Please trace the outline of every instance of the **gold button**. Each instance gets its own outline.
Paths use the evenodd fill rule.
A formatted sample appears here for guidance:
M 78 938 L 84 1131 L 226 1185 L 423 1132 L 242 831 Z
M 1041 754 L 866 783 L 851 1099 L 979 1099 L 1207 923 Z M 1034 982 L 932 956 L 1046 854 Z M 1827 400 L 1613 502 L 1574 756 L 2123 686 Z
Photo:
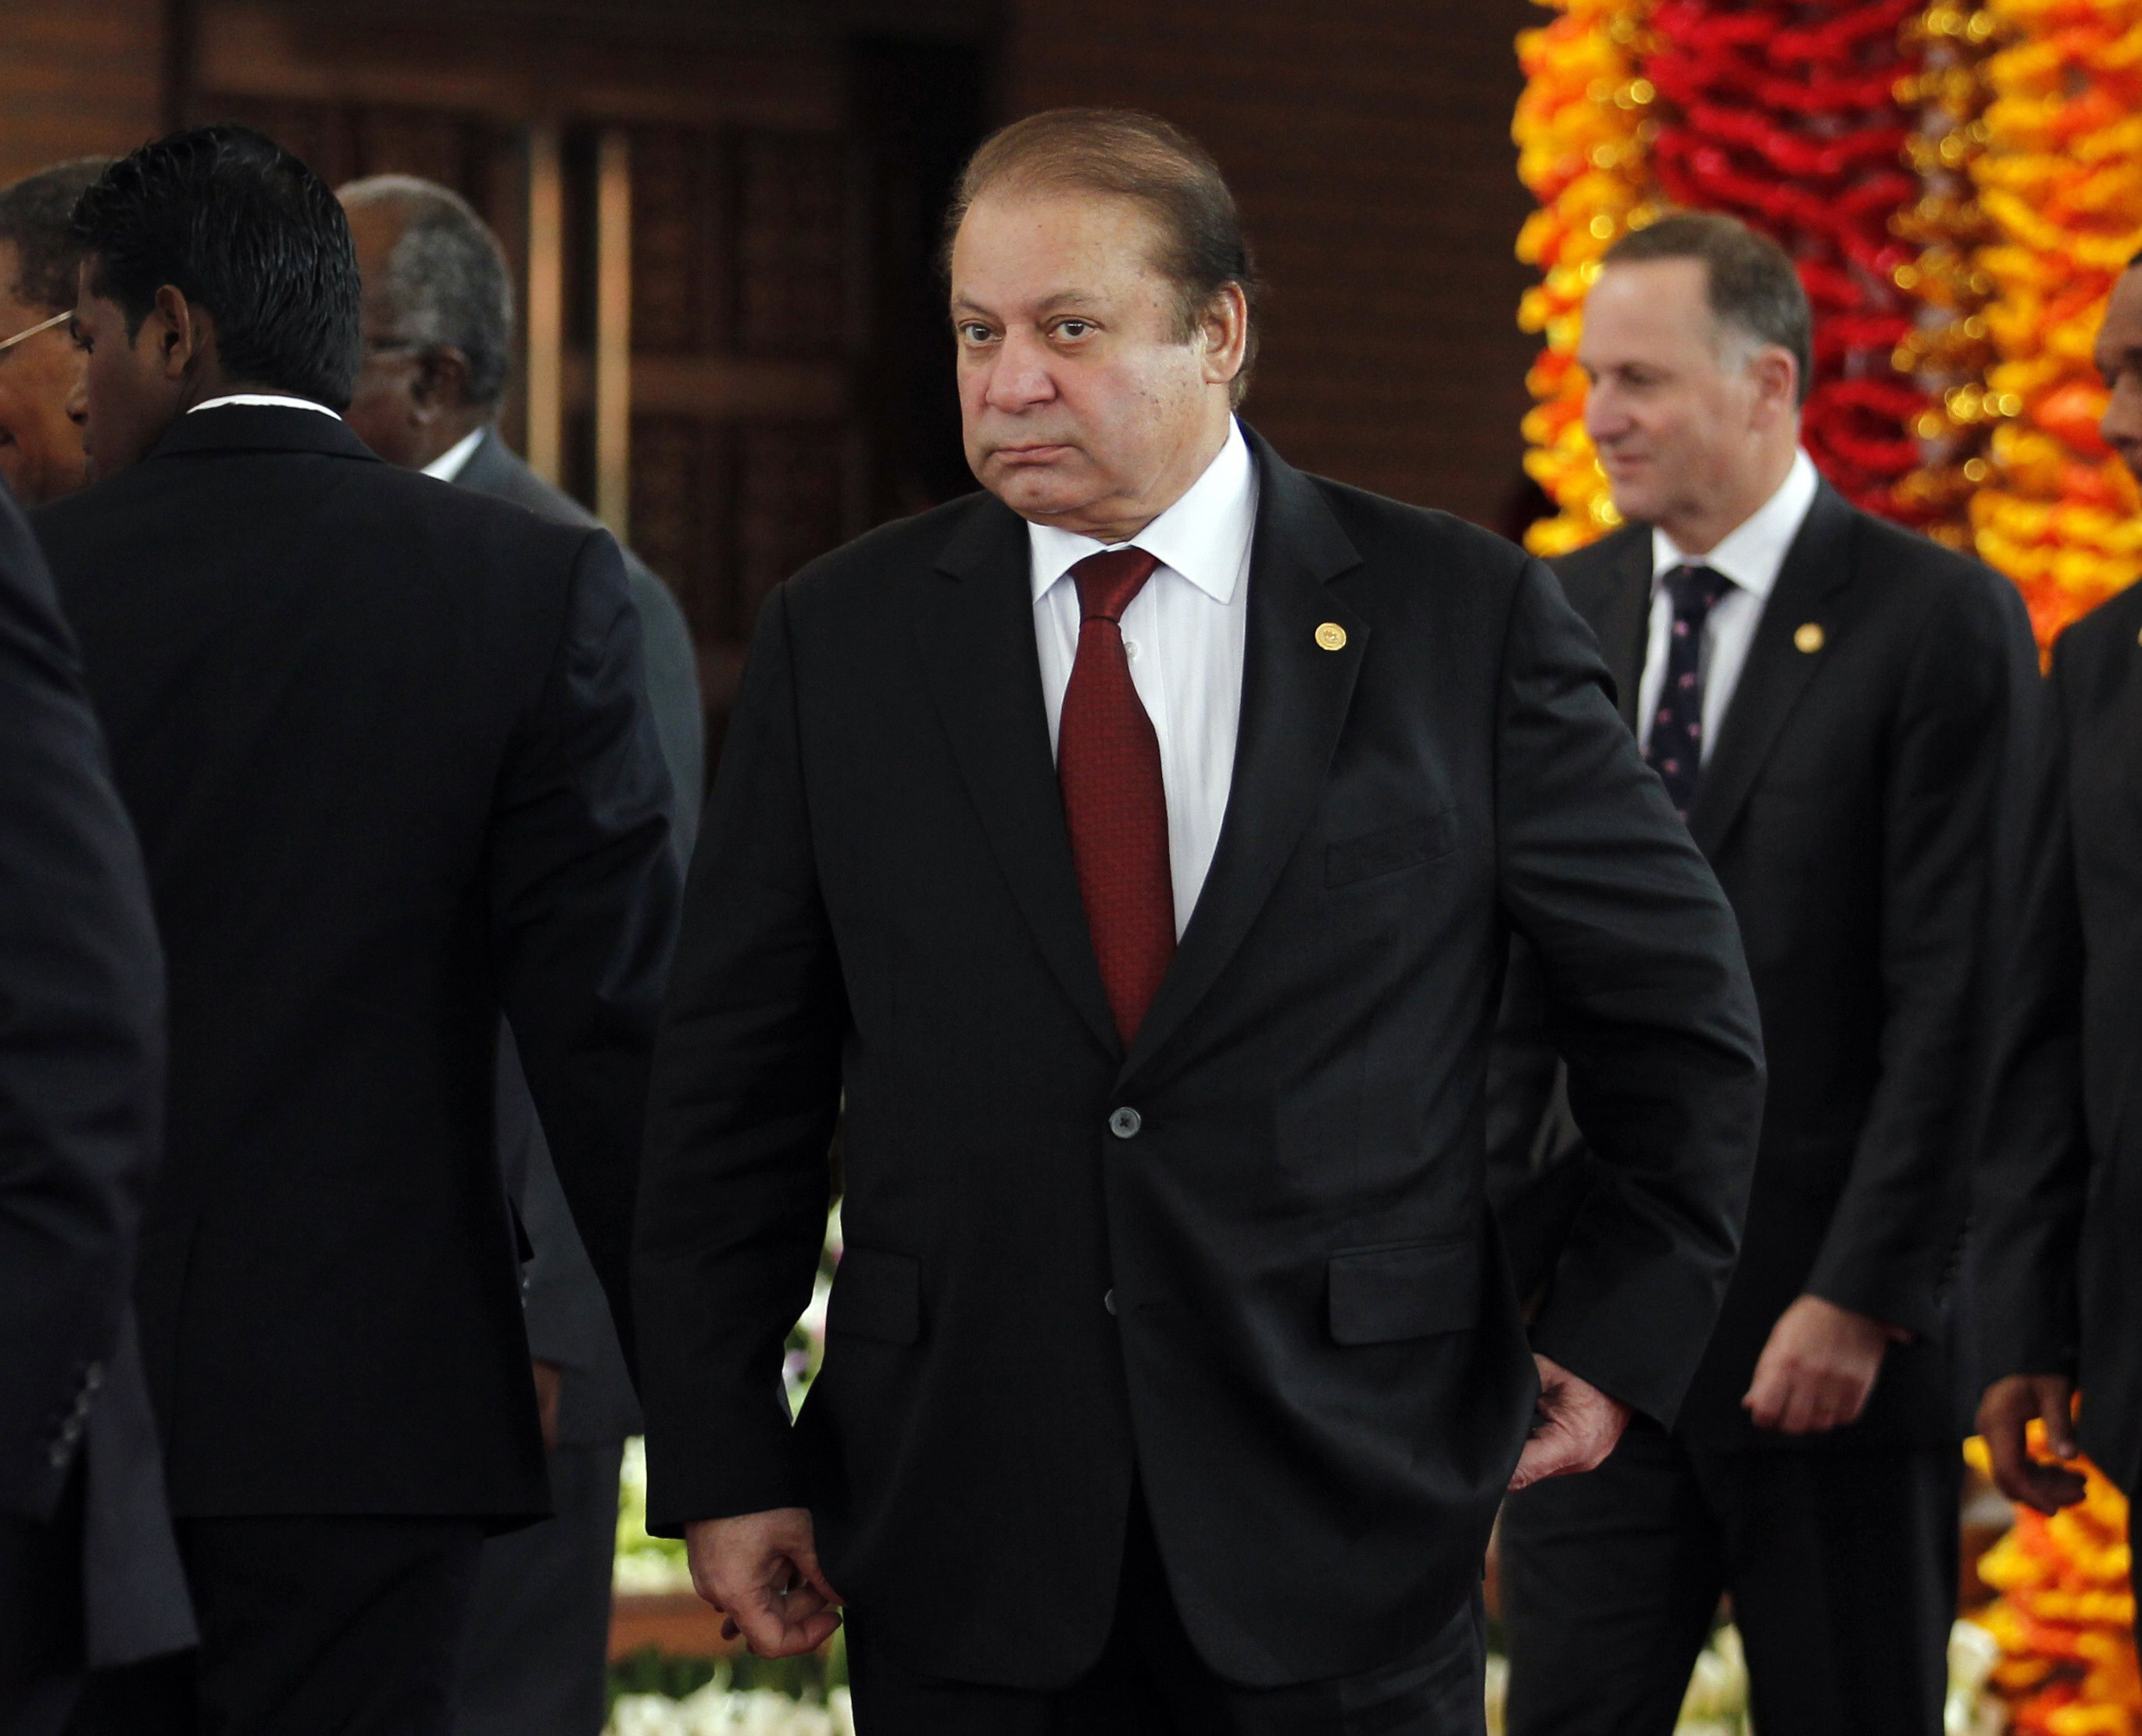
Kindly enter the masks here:
M 1797 629 L 1794 636 L 1794 644 L 1800 652 L 1809 654 L 1820 651 L 1826 643 L 1825 631 L 1819 624 L 1810 622 L 1803 624 Z
M 1315 641 L 1320 647 L 1328 651 L 1337 651 L 1344 649 L 1348 641 L 1348 636 L 1344 628 L 1336 623 L 1326 622 L 1317 626 L 1315 634 Z

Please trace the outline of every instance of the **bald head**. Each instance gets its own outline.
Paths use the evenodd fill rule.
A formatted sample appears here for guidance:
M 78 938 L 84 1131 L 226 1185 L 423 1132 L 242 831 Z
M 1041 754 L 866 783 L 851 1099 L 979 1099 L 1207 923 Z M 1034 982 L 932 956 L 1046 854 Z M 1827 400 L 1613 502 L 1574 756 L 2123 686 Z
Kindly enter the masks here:
M 348 420 L 380 456 L 407 467 L 422 467 L 495 418 L 511 377 L 514 308 L 511 271 L 496 236 L 461 196 L 437 184 L 408 176 L 378 176 L 348 184 L 338 191 L 355 240 L 363 286 L 366 359 Z

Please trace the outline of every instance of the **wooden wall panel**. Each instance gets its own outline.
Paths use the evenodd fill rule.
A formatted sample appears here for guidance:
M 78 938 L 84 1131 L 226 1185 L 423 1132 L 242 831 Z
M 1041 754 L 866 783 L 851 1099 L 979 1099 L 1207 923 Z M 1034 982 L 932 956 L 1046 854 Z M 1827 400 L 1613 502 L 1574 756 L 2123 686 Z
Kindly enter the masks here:
M 163 0 L 0 0 L 0 185 L 59 160 L 86 155 L 124 153 L 158 134 L 163 126 L 166 47 Z
M 1529 200 L 1516 178 L 1508 123 L 1521 84 L 1512 45 L 1515 32 L 1542 18 L 1526 0 L 1346 0 L 1338 6 L 1292 0 L 1093 0 L 1076 7 L 1013 0 L 1000 118 L 1062 104 L 1120 104 L 1157 111 L 1189 129 L 1214 152 L 1236 191 L 1271 289 L 1260 372 L 1245 412 L 1295 463 L 1378 491 L 1497 524 L 1521 485 L 1519 421 L 1528 402 L 1522 382 L 1533 346 L 1512 323 L 1526 274 L 1511 252 Z

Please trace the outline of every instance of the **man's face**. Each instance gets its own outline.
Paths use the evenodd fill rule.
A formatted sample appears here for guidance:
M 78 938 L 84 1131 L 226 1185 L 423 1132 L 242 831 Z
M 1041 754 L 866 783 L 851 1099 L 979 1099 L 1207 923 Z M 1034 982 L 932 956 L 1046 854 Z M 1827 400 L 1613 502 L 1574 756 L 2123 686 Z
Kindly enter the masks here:
M 2095 342 L 2095 359 L 2110 395 L 2100 425 L 2102 436 L 2139 481 L 2142 481 L 2142 269 L 2130 268 L 2116 282 Z
M 965 215 L 952 250 L 952 307 L 966 457 L 980 482 L 1024 517 L 1112 540 L 1134 533 L 1189 486 L 1225 435 L 1226 382 L 1240 367 L 1240 347 L 1226 333 L 1178 336 L 1175 287 L 1152 264 L 1157 238 L 1152 219 L 1134 201 L 1099 194 L 985 194 Z
M 116 301 L 93 292 L 94 259 L 91 259 L 81 269 L 73 332 L 84 356 L 83 373 L 70 408 L 82 419 L 91 480 L 115 475 L 145 456 L 182 411 L 185 387 L 184 341 L 175 350 L 172 326 L 161 308 L 152 309 L 131 338 L 124 311 Z
M 405 229 L 403 216 L 388 203 L 370 202 L 345 208 L 355 246 L 363 289 L 362 302 L 364 351 L 362 369 L 343 418 L 363 441 L 383 459 L 404 468 L 418 468 L 429 459 L 424 436 L 428 417 L 416 390 L 423 376 L 417 353 L 402 344 L 402 334 L 393 328 L 380 286 L 385 284 L 388 259 Z
M 86 481 L 81 429 L 67 413 L 78 382 L 82 362 L 64 323 L 0 351 L 0 476 L 25 506 L 35 506 L 71 492 Z M 52 312 L 15 293 L 20 262 L 15 244 L 0 241 L 0 343 L 43 323 Z
M 1602 271 L 1586 299 L 1577 359 L 1591 382 L 1583 417 L 1606 476 L 1616 506 L 1626 519 L 1655 525 L 1705 519 L 1745 491 L 1749 468 L 1764 461 L 1757 439 L 1761 394 L 1742 346 L 1721 343 L 1706 297 L 1706 267 L 1698 259 L 1666 259 L 1613 264 Z

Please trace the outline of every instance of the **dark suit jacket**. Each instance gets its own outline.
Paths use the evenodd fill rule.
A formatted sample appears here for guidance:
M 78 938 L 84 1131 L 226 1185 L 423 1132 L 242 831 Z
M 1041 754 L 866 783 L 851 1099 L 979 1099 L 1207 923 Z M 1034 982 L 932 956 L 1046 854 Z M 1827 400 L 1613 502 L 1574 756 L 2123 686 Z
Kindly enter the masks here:
M 667 782 L 646 701 L 637 624 L 614 543 L 381 464 L 338 421 L 303 409 L 225 407 L 180 418 L 144 462 L 38 515 L 146 861 L 169 962 L 171 1055 L 167 1157 L 145 1225 L 137 1293 L 176 1512 L 196 1515 L 377 1512 L 523 1517 L 548 1508 L 509 1218 L 494 1141 L 495 1053 L 501 1008 L 511 1022 L 581 1233 L 620 1307 L 651 1036 L 677 907 Z
M 601 1286 L 575 1229 L 511 1038 L 501 1044 L 501 1159 L 533 1249 L 524 1280 L 525 1314 L 532 1356 L 562 1369 L 556 1438 L 565 1446 L 609 1444 L 639 1431 L 639 1409 Z M 704 783 L 704 720 L 693 643 L 682 611 L 667 585 L 629 550 L 622 550 L 632 597 L 639 615 L 649 703 L 675 796 L 672 841 L 682 873 L 696 838 Z M 593 529 L 600 522 L 575 500 L 538 477 L 494 430 L 487 431 L 456 481 L 462 486 L 519 505 L 551 521 Z
M 48 572 L 12 498 L 0 487 L 0 1514 L 37 1524 L 52 1523 L 70 1475 L 85 1479 L 80 1518 L 88 1661 L 100 1664 L 132 1661 L 190 1643 L 191 1620 L 170 1526 L 127 1290 L 142 1208 L 159 1153 L 164 1062 L 162 963 L 139 849 L 115 790 L 72 637 L 62 622 Z
M 2027 621 L 2015 589 L 1985 567 L 1853 508 L 1824 484 L 1780 570 L 1700 784 L 1689 825 L 1735 907 L 1756 989 L 1770 1075 L 1761 1147 L 1739 1266 L 1678 1425 L 1685 1438 L 1716 1446 L 1850 1444 L 1874 1438 L 1954 1441 L 1962 1427 L 1965 1385 L 1951 1322 L 1974 1087 L 1985 1058 L 1988 899 L 2017 692 L 2036 683 Z M 1818 1438 L 1756 1430 L 1740 1405 L 1771 1328 L 1792 1300 L 1807 1291 L 1911 1331 L 1916 1342 L 1889 1350 L 1875 1393 L 1858 1424 Z M 1597 633 L 1632 728 L 1651 597 L 1651 531 L 1636 525 L 1557 563 L 1570 600 Z
M 1613 1168 L 1582 1222 L 1565 1288 L 1532 1343 L 1638 1407 L 1670 1416 L 1700 1350 L 1733 1256 L 1762 1088 L 1752 1001 L 1725 901 L 1615 715 L 1597 651 L 1543 566 L 1484 531 L 1292 471 L 1253 436 L 1260 479 L 1238 754 L 1218 852 L 1177 954 L 1129 1053 L 1118 1045 L 1083 918 L 1046 729 L 1023 520 L 985 494 L 881 529 L 805 570 L 765 608 L 693 871 L 653 1092 L 637 1265 L 655 1524 L 807 1502 L 832 1579 L 912 1668 L 972 1681 L 1060 1686 L 1093 1663 L 1110 1623 L 1133 1477 L 1140 1478 L 1189 1634 L 1214 1669 L 1261 1686 L 1350 1673 L 1415 1651 L 1473 1593 L 1495 1507 L 1532 1419 L 1536 1375 L 1483 1196 L 1483 1068 L 1509 931 L 1529 933 L 1548 955 L 1576 1076 Z M 782 1341 L 810 1294 L 827 1204 L 827 1143 L 846 1087 L 844 1235 L 823 1366 L 792 1434 L 780 1397 Z
M 2016 940 L 2001 995 L 2004 1032 L 1979 1186 L 1983 1378 L 2053 1372 L 2080 1376 L 2083 1446 L 2125 1490 L 2142 1488 L 2142 1285 L 2132 1254 L 2142 1211 L 2142 589 L 2130 589 L 2069 629 L 2056 644 L 2031 827 L 2031 864 Z

